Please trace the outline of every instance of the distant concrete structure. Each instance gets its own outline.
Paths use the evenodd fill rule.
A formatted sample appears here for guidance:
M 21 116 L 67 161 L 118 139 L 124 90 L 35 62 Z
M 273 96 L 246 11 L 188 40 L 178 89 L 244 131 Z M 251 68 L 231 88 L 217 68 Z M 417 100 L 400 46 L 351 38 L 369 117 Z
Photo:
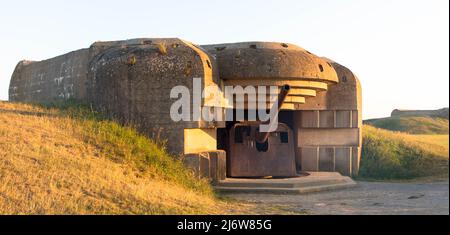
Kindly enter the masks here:
M 167 150 L 184 158 L 185 163 L 202 176 L 208 176 L 215 180 L 231 177 L 295 176 L 299 171 L 335 171 L 348 176 L 358 175 L 361 150 L 361 134 L 362 120 L 361 87 L 358 79 L 349 69 L 329 59 L 319 57 L 293 44 L 270 42 L 248 42 L 199 46 L 183 40 L 174 38 L 165 39 L 146 38 L 109 42 L 96 42 L 89 47 L 50 59 L 38 62 L 26 61 L 19 62 L 12 76 L 9 91 L 10 101 L 44 103 L 59 100 L 73 99 L 92 105 L 98 110 L 125 124 L 132 123 L 143 133 L 154 138 L 167 139 Z M 279 115 L 280 124 L 275 132 L 271 132 L 262 144 L 257 141 L 261 132 L 254 123 L 246 119 L 231 121 L 189 121 L 173 122 L 170 117 L 170 107 L 174 101 L 169 95 L 172 88 L 181 85 L 187 87 L 191 93 L 195 93 L 192 82 L 193 77 L 200 79 L 202 87 L 211 85 L 221 89 L 227 86 L 267 86 L 288 87 L 289 91 L 281 104 Z M 200 102 L 202 108 L 226 108 L 235 113 L 240 106 L 248 113 L 254 108 L 244 103 L 250 99 L 247 95 L 245 100 L 221 98 L 226 102 L 218 104 L 211 103 L 204 97 Z M 267 108 L 274 104 L 268 101 Z M 232 108 L 223 103 L 233 104 Z

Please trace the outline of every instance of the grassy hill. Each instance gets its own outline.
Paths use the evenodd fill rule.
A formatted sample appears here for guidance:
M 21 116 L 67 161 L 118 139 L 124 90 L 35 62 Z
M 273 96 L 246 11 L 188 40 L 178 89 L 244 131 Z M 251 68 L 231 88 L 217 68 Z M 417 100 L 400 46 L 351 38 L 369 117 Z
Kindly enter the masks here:
M 438 176 L 448 177 L 449 147 L 449 137 L 448 132 L 444 135 L 415 135 L 399 132 L 395 132 L 381 129 L 368 125 L 364 125 L 363 130 L 363 139 L 362 156 L 360 170 L 360 177 L 364 178 L 381 179 L 408 179 L 421 177 Z
M 228 213 L 249 213 L 253 210 L 252 205 L 223 201 L 216 198 L 208 182 L 194 178 L 190 171 L 186 170 L 181 163 L 170 156 L 159 146 L 147 138 L 135 132 L 133 128 L 121 126 L 114 122 L 102 119 L 86 108 L 70 106 L 58 108 L 48 108 L 22 104 L 16 104 L 0 101 L 0 214 L 205 214 Z
M 365 124 L 384 129 L 395 131 L 399 131 L 408 133 L 413 134 L 449 134 L 449 120 L 444 118 L 436 117 L 386 117 L 388 118 L 372 119 L 364 121 Z

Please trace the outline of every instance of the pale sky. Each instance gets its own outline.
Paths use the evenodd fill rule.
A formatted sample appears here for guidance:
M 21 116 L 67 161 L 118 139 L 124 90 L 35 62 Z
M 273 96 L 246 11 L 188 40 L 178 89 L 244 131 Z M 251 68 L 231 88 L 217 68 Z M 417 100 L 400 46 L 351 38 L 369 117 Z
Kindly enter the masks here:
M 50 58 L 77 49 L 87 47 L 95 41 L 117 40 L 141 37 L 177 37 L 200 44 L 246 41 L 272 41 L 294 43 L 320 56 L 326 56 L 350 68 L 361 80 L 363 91 L 363 115 L 365 119 L 370 118 L 389 116 L 392 109 L 435 109 L 449 106 L 449 0 L 313 0 L 273 1 L 255 0 L 225 1 L 207 0 L 175 1 L 171 0 L 149 1 L 86 1 L 82 0 L 72 1 L 25 1 L 1 1 L 0 9 L 0 100 L 7 100 L 9 81 L 15 66 L 21 59 L 38 60 Z

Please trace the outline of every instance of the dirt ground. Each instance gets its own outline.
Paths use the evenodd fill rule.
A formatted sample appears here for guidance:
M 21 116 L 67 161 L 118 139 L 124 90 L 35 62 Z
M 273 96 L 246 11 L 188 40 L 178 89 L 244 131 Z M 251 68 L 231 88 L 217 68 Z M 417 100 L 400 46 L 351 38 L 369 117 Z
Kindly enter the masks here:
M 258 194 L 239 194 L 227 195 L 232 198 L 275 208 L 279 208 L 278 212 L 290 214 L 364 214 L 422 214 L 426 215 L 431 214 L 449 214 L 449 181 L 444 182 L 408 183 L 368 182 L 358 181 L 359 186 L 356 188 L 331 192 L 326 192 L 302 195 L 280 195 Z

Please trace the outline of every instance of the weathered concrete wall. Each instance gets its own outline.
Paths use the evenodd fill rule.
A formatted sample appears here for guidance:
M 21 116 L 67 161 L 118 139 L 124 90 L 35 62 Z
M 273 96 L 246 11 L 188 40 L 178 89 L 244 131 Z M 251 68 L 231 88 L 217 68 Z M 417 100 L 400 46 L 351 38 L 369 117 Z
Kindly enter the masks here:
M 296 156 L 298 167 L 306 171 L 337 171 L 345 175 L 357 175 L 359 170 L 359 164 L 361 155 L 362 135 L 362 105 L 361 86 L 359 81 L 355 75 L 347 68 L 333 61 L 329 61 L 335 69 L 339 78 L 339 83 L 329 86 L 328 91 L 324 92 L 319 92 L 316 97 L 308 97 L 305 104 L 300 104 L 295 108 L 303 110 L 294 112 L 294 128 L 297 143 Z
M 188 153 L 183 156 L 183 162 L 192 169 L 196 177 L 206 177 L 211 179 L 215 183 L 226 178 L 226 152 L 222 150 L 217 150 L 213 151 L 194 153 Z
M 13 101 L 30 102 L 49 102 L 61 99 L 69 99 L 86 100 L 86 94 L 87 67 L 89 62 L 89 49 L 81 49 L 50 59 L 36 62 L 32 61 L 20 61 L 16 67 L 11 79 L 9 91 L 9 100 Z
M 215 61 L 205 52 L 192 44 L 178 39 L 140 39 L 131 41 L 94 43 L 91 47 L 94 55 L 89 67 L 88 86 L 89 102 L 103 112 L 123 123 L 133 123 L 139 131 L 149 134 L 153 138 L 167 140 L 168 150 L 173 153 L 184 153 L 184 149 L 194 149 L 187 146 L 191 142 L 186 142 L 184 137 L 186 128 L 215 128 L 221 123 L 206 123 L 201 121 L 181 122 L 173 122 L 170 116 L 170 107 L 175 100 L 170 100 L 170 92 L 173 87 L 181 85 L 189 89 L 191 96 L 191 113 L 193 112 L 192 97 L 194 92 L 192 78 L 201 78 L 202 87 L 217 83 L 218 77 Z M 216 146 L 204 145 L 204 148 L 195 147 L 196 151 L 216 150 Z
M 217 66 L 215 60 L 207 53 L 200 48 L 188 42 L 175 38 L 171 39 L 146 38 L 122 41 L 104 42 L 96 42 L 88 49 L 83 49 L 50 59 L 37 62 L 31 62 L 23 61 L 18 64 L 11 79 L 10 92 L 10 101 L 45 103 L 60 100 L 75 99 L 79 101 L 91 104 L 97 109 L 122 123 L 135 125 L 139 131 L 161 141 L 167 140 L 167 149 L 173 153 L 184 153 L 184 149 L 191 149 L 188 142 L 184 141 L 185 128 L 189 128 L 209 130 L 225 125 L 217 121 L 213 123 L 203 121 L 179 122 L 172 122 L 170 115 L 170 107 L 175 100 L 170 99 L 170 91 L 174 86 L 182 85 L 189 88 L 191 96 L 191 113 L 193 112 L 192 105 L 192 77 L 201 78 L 202 87 L 210 85 L 220 85 Z M 205 144 L 204 148 L 195 147 L 199 151 L 216 150 L 215 146 Z

